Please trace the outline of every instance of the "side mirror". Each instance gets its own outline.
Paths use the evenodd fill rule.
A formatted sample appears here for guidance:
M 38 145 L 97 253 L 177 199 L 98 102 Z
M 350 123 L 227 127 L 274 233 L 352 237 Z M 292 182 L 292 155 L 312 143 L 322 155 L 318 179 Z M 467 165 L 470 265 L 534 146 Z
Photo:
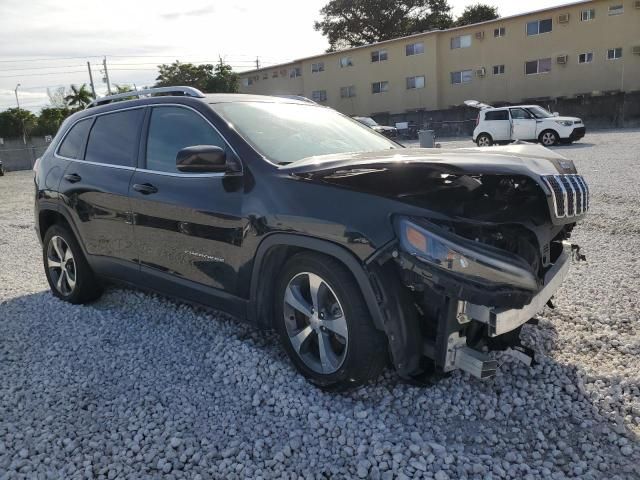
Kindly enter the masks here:
M 227 170 L 226 155 L 225 151 L 221 148 L 217 146 L 207 145 L 198 145 L 184 148 L 178 152 L 176 159 L 176 167 L 180 172 L 195 173 L 223 172 Z
M 559 113 L 557 112 L 553 112 L 553 116 L 556 117 L 560 116 L 559 115 Z

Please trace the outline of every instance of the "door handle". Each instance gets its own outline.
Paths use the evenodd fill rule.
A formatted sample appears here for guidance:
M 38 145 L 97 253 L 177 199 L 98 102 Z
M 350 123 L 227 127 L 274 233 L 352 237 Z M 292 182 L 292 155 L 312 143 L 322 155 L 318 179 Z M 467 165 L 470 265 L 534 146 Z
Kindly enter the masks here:
M 79 174 L 71 173 L 73 174 L 68 174 L 64 175 L 65 180 L 71 183 L 76 183 L 82 180 L 81 176 L 77 175 Z
M 141 193 L 145 195 L 156 193 L 158 191 L 157 187 L 153 186 L 152 184 L 146 183 L 144 184 L 134 184 L 133 187 L 134 190 Z

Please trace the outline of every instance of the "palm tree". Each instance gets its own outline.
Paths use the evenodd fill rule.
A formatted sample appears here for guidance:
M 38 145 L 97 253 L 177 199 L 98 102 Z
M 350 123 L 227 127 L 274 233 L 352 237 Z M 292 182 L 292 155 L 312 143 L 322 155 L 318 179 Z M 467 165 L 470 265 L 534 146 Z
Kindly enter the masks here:
M 71 85 L 71 93 L 65 96 L 64 99 L 70 107 L 74 107 L 80 109 L 85 108 L 94 98 L 91 92 L 87 88 L 86 84 L 81 84 L 83 85 L 79 88 L 75 85 Z

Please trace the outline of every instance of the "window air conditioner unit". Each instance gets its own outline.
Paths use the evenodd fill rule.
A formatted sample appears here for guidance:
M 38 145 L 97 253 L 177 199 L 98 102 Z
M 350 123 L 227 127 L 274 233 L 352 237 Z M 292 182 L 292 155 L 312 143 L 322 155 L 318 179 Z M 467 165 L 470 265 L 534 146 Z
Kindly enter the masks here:
M 639 45 L 632 47 L 632 54 L 635 55 L 640 55 L 640 45 Z
M 559 64 L 563 65 L 567 63 L 568 59 L 568 55 L 561 55 L 556 58 L 556 63 Z
M 482 40 L 484 37 L 484 31 L 479 31 L 475 33 L 475 38 L 479 40 Z
M 480 77 L 484 77 L 486 74 L 486 70 L 483 66 L 475 71 L 476 76 Z
M 563 23 L 569 23 L 569 14 L 567 13 L 565 14 L 560 14 L 558 17 L 558 22 L 562 24 Z

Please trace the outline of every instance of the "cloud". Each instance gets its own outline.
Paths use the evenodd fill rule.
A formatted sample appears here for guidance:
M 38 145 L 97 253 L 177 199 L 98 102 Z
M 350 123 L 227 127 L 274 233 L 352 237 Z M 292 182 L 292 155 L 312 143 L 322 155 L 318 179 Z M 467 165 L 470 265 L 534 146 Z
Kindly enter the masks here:
M 195 17 L 212 13 L 215 11 L 215 8 L 211 5 L 200 8 L 186 11 L 172 12 L 165 13 L 160 15 L 163 19 L 168 20 L 174 20 L 178 19 L 182 17 Z

